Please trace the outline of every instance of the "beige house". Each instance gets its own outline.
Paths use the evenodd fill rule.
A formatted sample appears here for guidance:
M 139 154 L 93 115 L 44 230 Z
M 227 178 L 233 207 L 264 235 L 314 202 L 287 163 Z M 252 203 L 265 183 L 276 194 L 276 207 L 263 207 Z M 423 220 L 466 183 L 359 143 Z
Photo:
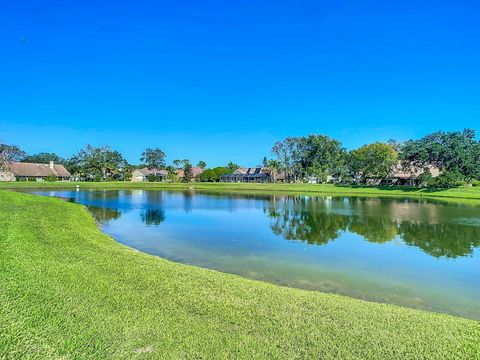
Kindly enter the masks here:
M 203 169 L 199 167 L 192 167 L 192 169 L 193 179 L 194 179 L 199 175 L 204 172 L 204 169 Z M 183 169 L 179 169 L 177 173 L 178 178 L 181 180 L 184 176 L 184 171 Z
M 8 163 L 8 169 L 5 171 L 0 171 L 0 181 L 45 181 L 46 178 L 56 178 L 57 181 L 69 181 L 71 178 L 71 174 L 67 171 L 63 165 L 56 164 L 52 161 L 48 164 L 27 163 L 17 162 Z
M 413 166 L 405 167 L 400 161 L 394 168 L 391 176 L 389 180 L 393 185 L 419 185 L 418 180 L 419 176 L 423 174 L 425 170 L 426 167 L 434 179 L 441 174 L 441 170 L 437 167 L 433 165 L 429 165 L 422 168 L 418 168 Z
M 159 181 L 165 181 L 167 178 L 168 173 L 166 170 L 152 169 L 145 168 L 147 167 L 141 169 L 137 169 L 132 172 L 132 176 L 131 181 L 134 182 L 147 182 L 150 175 L 156 175 L 159 179 Z

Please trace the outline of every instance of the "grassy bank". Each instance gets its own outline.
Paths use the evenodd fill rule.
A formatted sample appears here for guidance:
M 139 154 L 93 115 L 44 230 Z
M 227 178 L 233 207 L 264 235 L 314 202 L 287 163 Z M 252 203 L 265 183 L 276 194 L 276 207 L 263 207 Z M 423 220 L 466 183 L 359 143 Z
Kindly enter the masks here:
M 0 191 L 0 358 L 34 357 L 97 358 L 113 357 L 166 358 L 289 358 L 478 358 L 480 354 L 480 324 L 473 321 L 389 305 L 366 302 L 335 295 L 291 289 L 245 279 L 235 276 L 175 263 L 137 252 L 121 245 L 99 231 L 94 221 L 82 206 L 55 199 L 4 191 Z
M 52 183 L 44 182 L 20 182 L 0 183 L 0 189 L 42 188 L 46 189 L 67 188 L 74 188 L 78 185 L 80 188 L 91 189 L 149 189 L 184 190 L 191 188 L 201 191 L 238 192 L 263 193 L 261 194 L 276 193 L 305 194 L 355 195 L 362 196 L 374 195 L 377 196 L 400 196 L 476 200 L 480 200 L 480 187 L 464 187 L 442 190 L 423 189 L 411 187 L 384 187 L 362 186 L 344 186 L 328 184 L 283 184 L 279 183 L 275 184 L 269 183 L 265 184 L 257 183 L 147 183 L 121 182 L 81 182 L 77 183 L 71 182 L 56 182 Z

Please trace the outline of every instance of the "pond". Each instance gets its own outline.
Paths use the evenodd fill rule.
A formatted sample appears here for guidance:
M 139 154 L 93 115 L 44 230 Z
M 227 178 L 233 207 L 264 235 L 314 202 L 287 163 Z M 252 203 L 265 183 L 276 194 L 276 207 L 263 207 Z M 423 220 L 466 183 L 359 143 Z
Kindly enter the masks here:
M 176 261 L 292 287 L 342 294 L 361 299 L 390 303 L 458 315 L 480 320 L 480 206 L 420 199 L 314 196 L 271 196 L 142 190 L 59 191 L 28 191 L 37 194 L 60 197 L 87 206 L 104 231 L 121 243 L 142 251 Z

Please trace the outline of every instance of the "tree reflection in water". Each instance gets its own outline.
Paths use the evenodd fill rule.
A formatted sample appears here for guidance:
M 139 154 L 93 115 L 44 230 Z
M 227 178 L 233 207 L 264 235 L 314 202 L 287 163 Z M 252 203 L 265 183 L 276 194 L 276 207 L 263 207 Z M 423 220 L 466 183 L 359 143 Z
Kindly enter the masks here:
M 480 227 L 455 223 L 448 220 L 450 215 L 441 204 L 433 204 L 417 201 L 383 199 L 353 198 L 288 197 L 272 197 L 270 206 L 265 209 L 266 214 L 271 218 L 271 228 L 274 233 L 288 240 L 299 240 L 311 244 L 322 245 L 338 238 L 342 232 L 348 231 L 360 235 L 367 241 L 377 243 L 385 243 L 399 237 L 408 245 L 417 247 L 429 255 L 436 257 L 456 258 L 471 255 L 476 247 L 480 247 Z
M 102 225 L 106 225 L 108 223 L 112 220 L 116 220 L 120 218 L 121 216 L 121 211 L 114 209 L 103 207 L 91 206 L 87 206 L 88 210 L 92 215 L 94 217 L 98 224 Z
M 320 198 L 315 198 L 293 197 L 291 198 L 286 198 L 284 203 L 277 204 L 268 209 L 268 214 L 273 220 L 271 227 L 274 233 L 283 237 L 288 240 L 298 240 L 305 241 L 310 244 L 314 244 L 321 245 L 338 238 L 341 230 L 346 230 L 348 225 L 348 218 L 342 215 L 330 214 L 326 211 L 327 204 Z
M 166 218 L 165 213 L 163 209 L 147 209 L 140 213 L 141 220 L 148 226 L 157 226 L 161 224 Z

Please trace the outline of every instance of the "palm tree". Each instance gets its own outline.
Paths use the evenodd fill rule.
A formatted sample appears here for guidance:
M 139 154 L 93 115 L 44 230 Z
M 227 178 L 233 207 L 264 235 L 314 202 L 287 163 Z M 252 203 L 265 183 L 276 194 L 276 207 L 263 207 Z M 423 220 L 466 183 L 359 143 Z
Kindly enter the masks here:
M 276 182 L 276 176 L 281 169 L 281 165 L 279 161 L 274 159 L 270 160 L 264 161 L 265 165 L 269 168 L 271 175 L 272 178 L 274 183 Z

